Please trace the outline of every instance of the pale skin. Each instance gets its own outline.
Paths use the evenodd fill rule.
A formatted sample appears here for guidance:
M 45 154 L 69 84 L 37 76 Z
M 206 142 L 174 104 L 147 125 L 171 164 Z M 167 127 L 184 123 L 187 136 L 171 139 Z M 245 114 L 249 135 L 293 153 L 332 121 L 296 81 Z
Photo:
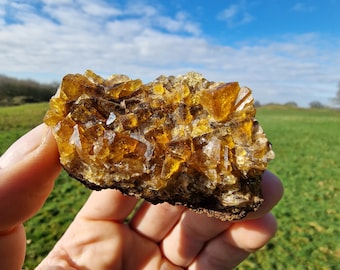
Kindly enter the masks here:
M 93 192 L 68 229 L 49 254 L 36 269 L 153 269 L 213 269 L 231 269 L 238 265 L 251 253 L 262 247 L 274 236 L 277 229 L 277 222 L 269 212 L 279 201 L 283 193 L 282 185 L 276 176 L 267 171 L 263 175 L 262 185 L 265 202 L 257 212 L 248 215 L 244 220 L 236 222 L 225 222 L 192 212 L 184 207 L 166 204 L 152 205 L 144 202 L 134 216 L 129 224 L 124 223 L 125 219 L 134 208 L 137 202 L 135 198 L 122 195 L 119 191 L 111 190 Z M 23 266 L 26 247 L 26 240 L 23 222 L 32 217 L 42 206 L 53 188 L 55 180 L 61 170 L 57 147 L 50 130 L 43 124 L 28 133 L 11 146 L 0 159 L 0 269 L 19 269 Z

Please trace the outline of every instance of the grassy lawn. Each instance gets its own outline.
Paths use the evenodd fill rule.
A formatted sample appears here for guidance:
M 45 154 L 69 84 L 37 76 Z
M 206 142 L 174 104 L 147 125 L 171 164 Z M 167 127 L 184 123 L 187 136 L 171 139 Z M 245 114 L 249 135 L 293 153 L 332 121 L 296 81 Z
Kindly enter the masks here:
M 237 269 L 337 269 L 340 259 L 340 243 L 337 239 L 340 235 L 340 213 L 338 208 L 340 185 L 340 112 L 328 110 L 317 110 L 276 107 L 264 107 L 258 109 L 257 117 L 273 145 L 277 157 L 268 167 L 282 179 L 285 189 L 285 195 L 281 202 L 273 211 L 278 220 L 279 228 L 277 235 L 268 245 L 241 264 Z M 42 210 L 32 219 L 26 223 L 27 237 L 27 256 L 24 269 L 33 269 L 52 247 L 56 241 L 62 234 L 88 196 L 89 191 L 76 181 L 70 179 L 66 174 L 62 173 L 57 180 L 55 188 Z M 46 103 L 13 107 L 0 108 L 0 153 L 4 152 L 9 145 L 20 136 L 40 122 L 48 106 Z
M 340 112 L 325 110 L 313 110 L 274 108 L 261 108 L 258 112 L 258 119 L 264 128 L 273 145 L 277 158 L 270 164 L 269 169 L 276 173 L 282 180 L 285 188 L 285 194 L 281 202 L 273 211 L 279 221 L 279 230 L 276 237 L 265 248 L 253 255 L 238 268 L 241 269 L 337 269 L 340 261 L 340 243 L 337 239 L 340 235 L 339 193 L 340 189 Z

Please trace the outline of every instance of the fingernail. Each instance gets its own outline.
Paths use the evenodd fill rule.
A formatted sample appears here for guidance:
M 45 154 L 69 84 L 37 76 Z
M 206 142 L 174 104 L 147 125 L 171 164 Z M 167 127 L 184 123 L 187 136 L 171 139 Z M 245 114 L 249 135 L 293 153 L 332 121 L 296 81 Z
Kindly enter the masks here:
M 22 160 L 30 153 L 34 151 L 37 148 L 44 142 L 46 134 L 48 130 L 44 124 L 41 124 L 24 135 L 20 138 L 8 148 L 6 152 L 0 157 L 0 168 L 9 167 Z

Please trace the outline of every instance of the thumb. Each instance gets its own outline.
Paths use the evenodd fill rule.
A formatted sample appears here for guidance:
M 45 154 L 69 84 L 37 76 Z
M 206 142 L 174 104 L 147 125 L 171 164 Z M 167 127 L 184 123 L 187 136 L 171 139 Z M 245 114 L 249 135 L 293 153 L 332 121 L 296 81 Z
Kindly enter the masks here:
M 54 180 L 60 172 L 59 157 L 57 146 L 49 128 L 45 125 L 41 124 L 22 137 L 9 148 L 0 159 L 0 202 L 0 232 L 8 230 L 18 224 L 23 222 L 35 214 L 42 206 L 52 189 L 54 184 Z

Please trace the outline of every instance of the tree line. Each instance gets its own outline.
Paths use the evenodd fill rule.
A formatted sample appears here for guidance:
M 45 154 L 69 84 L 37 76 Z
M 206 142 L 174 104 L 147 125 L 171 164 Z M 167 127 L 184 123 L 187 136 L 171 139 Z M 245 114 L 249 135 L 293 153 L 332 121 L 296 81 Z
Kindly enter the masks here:
M 41 102 L 49 101 L 50 97 L 55 93 L 59 83 L 42 84 L 33 80 L 29 79 L 24 80 L 13 78 L 0 74 L 0 106 L 21 105 L 19 104 Z M 335 97 L 330 99 L 332 104 L 336 106 L 340 106 L 340 83 L 339 81 L 337 93 Z M 324 105 L 318 101 L 313 101 L 309 104 L 311 108 L 324 108 Z M 297 103 L 292 101 L 293 102 L 288 102 L 284 105 L 292 107 L 298 107 Z M 262 106 L 257 100 L 255 103 L 256 108 Z
M 309 107 L 314 109 L 331 108 L 340 108 L 340 80 L 338 83 L 338 89 L 335 95 L 335 97 L 331 98 L 330 99 L 331 105 L 329 106 L 323 104 L 319 101 L 312 101 L 309 103 Z M 264 106 L 268 105 L 271 106 L 277 106 L 294 107 L 298 107 L 298 105 L 297 103 L 293 101 L 289 101 L 284 104 L 272 103 L 265 104 Z M 255 107 L 260 107 L 262 106 L 259 101 L 255 101 L 254 103 Z
M 9 77 L 4 75 L 0 75 L 0 106 L 21 105 L 19 104 L 41 102 L 48 101 L 51 97 L 56 91 L 58 85 L 57 83 L 43 84 L 30 79 L 23 80 Z

